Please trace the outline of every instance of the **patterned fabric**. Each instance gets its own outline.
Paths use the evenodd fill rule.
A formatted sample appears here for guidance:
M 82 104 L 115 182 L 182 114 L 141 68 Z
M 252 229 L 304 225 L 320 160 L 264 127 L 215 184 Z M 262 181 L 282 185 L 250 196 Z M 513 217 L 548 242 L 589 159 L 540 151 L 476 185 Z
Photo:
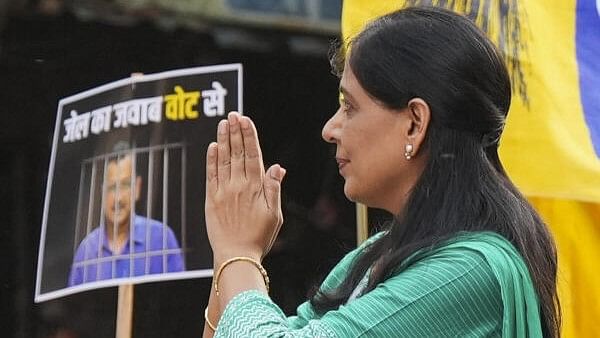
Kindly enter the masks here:
M 286 318 L 282 311 L 264 294 L 257 291 L 246 291 L 236 296 L 227 306 L 220 320 L 215 337 L 324 337 L 328 338 L 369 337 L 541 337 L 541 325 L 537 300 L 529 274 L 523 260 L 510 243 L 500 236 L 490 233 L 473 233 L 461 235 L 439 247 L 418 252 L 403 262 L 399 273 L 379 284 L 376 288 L 321 316 L 316 313 L 308 301 L 298 307 L 296 316 Z M 378 234 L 349 254 L 335 267 L 320 288 L 324 290 L 335 288 L 342 281 L 354 259 L 366 246 L 383 234 Z
M 266 337 L 323 338 L 334 338 L 338 336 L 321 321 L 317 320 L 311 320 L 301 328 L 297 329 L 293 329 L 287 325 L 285 316 L 279 307 L 272 302 L 269 298 L 259 291 L 251 290 L 240 293 L 232 299 L 220 320 L 215 337 Z

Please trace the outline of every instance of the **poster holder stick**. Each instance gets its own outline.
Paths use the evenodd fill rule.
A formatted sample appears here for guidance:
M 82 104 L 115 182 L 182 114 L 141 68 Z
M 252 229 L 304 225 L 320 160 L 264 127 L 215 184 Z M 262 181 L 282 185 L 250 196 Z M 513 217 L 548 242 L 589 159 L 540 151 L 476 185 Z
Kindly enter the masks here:
M 134 284 L 127 284 L 119 285 L 118 290 L 117 319 L 116 317 L 116 329 L 115 338 L 131 338 L 132 334 L 133 313 L 134 295 Z M 143 73 L 139 72 L 135 72 L 130 74 L 132 78 L 143 76 Z
M 357 246 L 364 242 L 368 237 L 368 209 L 366 205 L 360 203 L 356 203 L 356 222 Z
M 132 328 L 134 292 L 134 284 L 124 284 L 118 286 L 118 303 L 117 308 L 116 331 L 115 338 L 131 338 Z

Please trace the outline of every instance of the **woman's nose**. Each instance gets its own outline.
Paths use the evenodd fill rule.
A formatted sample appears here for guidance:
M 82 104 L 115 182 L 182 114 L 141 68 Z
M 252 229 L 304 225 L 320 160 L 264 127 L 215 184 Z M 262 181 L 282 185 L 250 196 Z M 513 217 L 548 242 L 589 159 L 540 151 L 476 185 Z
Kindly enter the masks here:
M 339 115 L 341 109 L 338 109 L 334 115 L 327 121 L 322 130 L 322 137 L 326 142 L 331 143 L 336 143 L 339 138 L 339 128 L 340 128 L 338 119 Z

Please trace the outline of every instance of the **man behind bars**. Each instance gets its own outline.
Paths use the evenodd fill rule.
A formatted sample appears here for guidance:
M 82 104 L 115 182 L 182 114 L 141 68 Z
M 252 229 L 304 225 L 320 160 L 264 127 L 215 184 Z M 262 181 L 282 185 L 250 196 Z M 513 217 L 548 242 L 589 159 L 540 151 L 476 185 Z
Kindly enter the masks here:
M 103 204 L 103 220 L 100 225 L 87 235 L 79 245 L 73 260 L 68 285 L 72 286 L 93 281 L 161 273 L 185 271 L 184 261 L 178 242 L 171 229 L 158 221 L 137 215 L 133 211 L 140 195 L 142 184 L 142 178 L 137 175 L 133 180 L 133 159 L 130 153 L 109 159 L 106 168 Z M 114 149 L 119 155 L 129 147 L 122 142 L 116 145 Z

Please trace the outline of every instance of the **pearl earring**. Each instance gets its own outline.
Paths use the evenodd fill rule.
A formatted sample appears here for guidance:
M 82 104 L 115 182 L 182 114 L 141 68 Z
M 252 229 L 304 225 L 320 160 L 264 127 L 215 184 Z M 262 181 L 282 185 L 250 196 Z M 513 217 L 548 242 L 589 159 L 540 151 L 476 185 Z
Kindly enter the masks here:
M 407 160 L 409 160 L 411 159 L 413 154 L 413 145 L 411 144 L 406 144 L 405 147 L 405 151 L 404 155 Z

